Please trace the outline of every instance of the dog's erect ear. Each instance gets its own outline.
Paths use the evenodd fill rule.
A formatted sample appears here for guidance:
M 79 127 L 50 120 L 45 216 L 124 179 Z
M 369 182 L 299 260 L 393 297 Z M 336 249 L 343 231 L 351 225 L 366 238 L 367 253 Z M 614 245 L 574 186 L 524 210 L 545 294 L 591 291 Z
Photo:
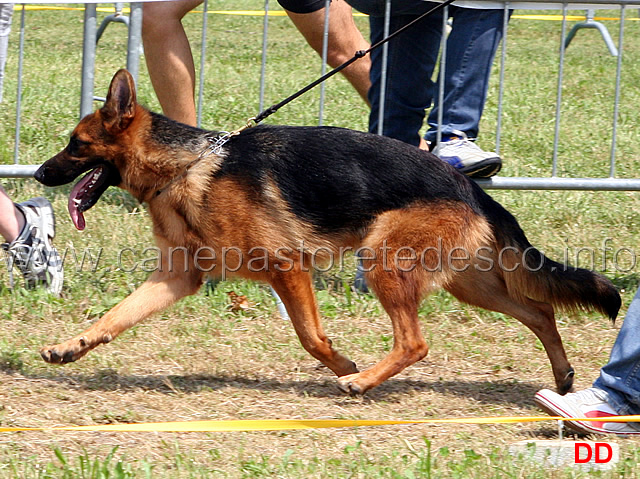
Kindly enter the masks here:
M 105 129 L 110 133 L 115 135 L 125 130 L 134 118 L 136 109 L 136 98 L 135 83 L 133 78 L 127 70 L 121 68 L 114 76 L 111 82 L 105 104 L 100 111 Z

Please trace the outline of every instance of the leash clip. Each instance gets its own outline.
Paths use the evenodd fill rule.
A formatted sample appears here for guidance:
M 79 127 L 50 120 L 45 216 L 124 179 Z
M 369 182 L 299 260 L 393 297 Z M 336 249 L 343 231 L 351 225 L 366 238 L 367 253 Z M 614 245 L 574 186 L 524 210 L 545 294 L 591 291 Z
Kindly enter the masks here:
M 257 117 L 253 116 L 255 117 L 252 117 L 248 118 L 244 126 L 233 132 L 233 134 L 238 134 L 243 131 L 254 126 L 257 126 L 259 122 L 257 121 Z
M 251 117 L 248 119 L 246 124 L 245 127 L 250 127 L 254 125 L 251 125 L 251 122 L 253 122 L 257 125 L 258 124 L 257 117 L 253 116 L 255 117 Z

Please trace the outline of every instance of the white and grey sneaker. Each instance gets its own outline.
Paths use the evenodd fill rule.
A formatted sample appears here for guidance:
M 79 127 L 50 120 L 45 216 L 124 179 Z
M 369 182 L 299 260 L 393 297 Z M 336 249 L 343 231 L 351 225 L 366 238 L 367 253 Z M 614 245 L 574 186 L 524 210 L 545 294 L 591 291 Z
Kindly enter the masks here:
M 548 389 L 544 389 L 536 393 L 534 401 L 542 410 L 553 416 L 559 416 L 567 418 L 566 424 L 575 431 L 587 434 L 611 434 L 623 436 L 640 435 L 640 426 L 636 423 L 607 421 L 607 418 L 612 418 L 620 415 L 607 402 L 606 392 L 594 387 L 562 396 Z M 575 418 L 598 419 L 593 421 L 570 420 Z
M 64 272 L 61 258 L 52 243 L 55 233 L 55 219 L 53 209 L 49 201 L 41 197 L 37 197 L 15 205 L 24 214 L 25 222 L 23 229 L 15 240 L 10 243 L 3 243 L 2 247 L 7 253 L 7 261 L 10 278 L 10 287 L 14 288 L 13 267 L 16 266 L 24 276 L 26 287 L 30 289 L 40 285 L 45 286 L 49 292 L 55 295 L 59 295 L 62 289 Z
M 468 137 L 464 132 L 456 130 L 451 135 L 441 140 L 439 144 L 435 146 L 433 153 L 457 169 L 462 173 L 468 176 L 476 178 L 487 178 L 493 176 L 499 172 L 502 166 L 502 159 L 494 152 L 486 152 L 476 145 L 474 141 Z

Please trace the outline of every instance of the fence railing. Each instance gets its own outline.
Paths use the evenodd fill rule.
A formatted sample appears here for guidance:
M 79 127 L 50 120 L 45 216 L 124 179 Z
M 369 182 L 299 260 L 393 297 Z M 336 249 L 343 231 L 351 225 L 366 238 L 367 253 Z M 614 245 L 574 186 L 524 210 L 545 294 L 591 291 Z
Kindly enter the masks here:
M 492 189 L 594 190 L 640 190 L 640 179 L 616 178 L 616 140 L 619 117 L 620 90 L 623 83 L 622 72 L 625 16 L 630 7 L 640 8 L 640 0 L 592 0 L 588 2 L 572 1 L 557 3 L 541 0 L 528 0 L 524 2 L 475 2 L 503 8 L 505 29 L 498 61 L 500 73 L 499 81 L 496 129 L 496 153 L 500 152 L 502 137 L 505 81 L 504 74 L 507 59 L 508 31 L 508 9 L 528 8 L 562 10 L 561 36 L 558 51 L 557 87 L 555 105 L 555 125 L 553 138 L 548 139 L 553 145 L 550 176 L 546 177 L 506 177 L 500 176 L 478 181 L 482 187 Z M 610 120 L 609 175 L 599 178 L 571 178 L 558 176 L 558 158 L 564 75 L 565 50 L 577 28 L 598 28 L 610 52 L 617 56 L 616 69 L 614 73 L 615 91 L 611 101 L 612 116 Z M 96 56 L 97 17 L 95 3 L 86 3 L 84 15 L 83 60 L 81 76 L 80 117 L 93 111 L 93 78 Z M 23 43 L 26 30 L 25 10 L 23 8 L 20 15 L 20 37 L 18 79 L 18 98 L 16 112 L 15 152 L 13 165 L 0 165 L 0 177 L 28 177 L 33 175 L 38 165 L 20 165 L 19 156 L 21 108 L 20 107 Z M 127 25 L 129 34 L 127 68 L 137 76 L 141 38 L 140 31 L 142 16 L 142 2 L 132 3 Z M 606 28 L 594 20 L 593 11 L 600 8 L 615 9 L 619 10 L 619 25 L 617 46 L 610 37 Z M 266 50 L 269 42 L 268 28 L 269 22 L 269 0 L 264 0 L 262 63 L 259 98 L 260 109 L 264 108 Z M 570 10 L 583 9 L 586 13 L 584 22 L 574 26 L 571 32 L 567 33 L 567 17 Z M 207 42 L 207 1 L 203 5 L 203 24 L 200 57 L 202 70 Z M 202 107 L 203 75 L 201 75 L 198 96 L 198 122 L 201 117 Z M 321 106 L 318 117 L 318 124 L 323 122 L 323 110 Z M 327 48 L 323 48 L 322 64 L 325 65 Z M 325 91 L 321 88 L 321 105 L 324 101 Z M 440 61 L 446 61 L 445 50 Z M 328 39 L 325 34 L 325 46 Z M 388 8 L 391 0 L 387 0 Z
M 504 76 L 508 27 L 507 17 L 508 9 L 526 5 L 527 8 L 563 8 L 560 42 L 558 50 L 558 71 L 551 176 L 543 178 L 507 177 L 498 177 L 477 181 L 483 188 L 502 189 L 574 190 L 640 190 L 640 179 L 628 179 L 616 178 L 616 142 L 622 73 L 625 15 L 629 6 L 640 7 L 640 2 L 623 0 L 612 2 L 598 1 L 586 3 L 582 2 L 565 2 L 560 5 L 538 0 L 524 3 L 519 2 L 504 2 L 505 32 L 502 44 L 502 53 L 500 61 L 500 95 L 496 136 L 496 149 L 499 153 L 501 136 L 502 94 L 504 87 Z M 558 158 L 563 88 L 565 51 L 578 28 L 590 28 L 595 27 L 599 29 L 610 52 L 618 57 L 615 74 L 615 93 L 612 99 L 611 138 L 609 168 L 609 176 L 601 178 L 568 178 L 558 176 Z M 619 9 L 619 32 L 617 48 L 615 48 L 606 28 L 600 23 L 593 20 L 594 9 L 615 7 Z M 567 20 L 569 8 L 573 9 L 584 8 L 587 13 L 585 21 L 574 26 L 571 32 L 567 35 Z

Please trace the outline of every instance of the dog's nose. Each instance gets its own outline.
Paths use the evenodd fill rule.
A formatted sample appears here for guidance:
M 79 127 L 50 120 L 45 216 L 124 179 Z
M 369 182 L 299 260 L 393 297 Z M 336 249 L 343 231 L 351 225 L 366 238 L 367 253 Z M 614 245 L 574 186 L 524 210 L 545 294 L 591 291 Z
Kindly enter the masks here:
M 42 164 L 34 174 L 34 178 L 38 181 L 42 183 L 44 183 L 43 182 L 45 175 L 46 166 Z
M 38 168 L 34 174 L 34 178 L 41 183 L 47 185 L 47 177 L 50 169 L 49 168 L 45 163 Z

